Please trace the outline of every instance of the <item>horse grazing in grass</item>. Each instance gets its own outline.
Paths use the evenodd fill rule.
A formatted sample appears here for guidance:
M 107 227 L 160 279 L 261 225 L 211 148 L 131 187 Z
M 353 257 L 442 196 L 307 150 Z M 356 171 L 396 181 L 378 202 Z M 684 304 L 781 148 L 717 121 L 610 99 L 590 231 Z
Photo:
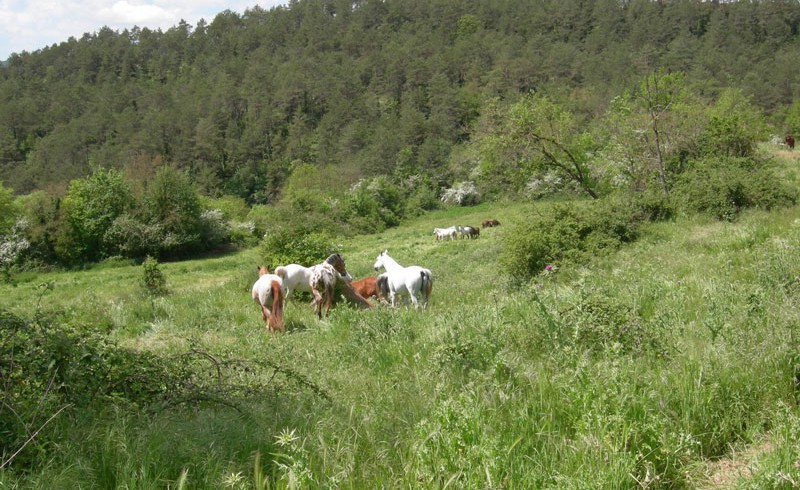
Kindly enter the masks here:
M 465 226 L 463 227 L 462 228 L 463 236 L 469 239 L 475 238 L 479 238 L 480 234 L 480 228 L 471 226 Z
M 466 238 L 470 239 L 479 237 L 480 230 L 478 227 L 468 226 L 461 226 L 457 226 L 457 230 L 461 239 Z
M 359 295 L 364 298 L 372 297 L 378 299 L 383 297 L 377 286 L 378 277 L 374 276 L 370 276 L 359 280 L 353 281 L 351 285 L 355 292 Z
M 323 301 L 325 305 L 325 316 L 329 311 L 333 299 L 335 282 L 342 277 L 350 281 L 351 277 L 347 271 L 342 256 L 337 253 L 329 256 L 324 262 L 310 267 L 306 267 L 296 264 L 289 264 L 275 269 L 276 274 L 283 278 L 287 291 L 286 297 L 288 298 L 294 290 L 310 292 L 314 298 L 313 305 L 318 318 L 322 318 L 322 311 Z
M 394 308 L 397 304 L 398 296 L 408 295 L 416 310 L 418 307 L 417 294 L 421 295 L 422 307 L 425 311 L 431 291 L 433 279 L 431 271 L 416 265 L 403 267 L 388 255 L 389 251 L 385 250 L 379 254 L 373 267 L 376 271 L 382 267 L 387 271 L 378 278 L 378 290 L 387 291 L 390 303 Z
M 456 226 L 452 226 L 448 228 L 434 228 L 433 233 L 437 242 L 438 241 L 448 238 L 452 240 L 456 238 L 457 230 Z
M 482 221 L 481 226 L 485 228 L 492 227 L 500 226 L 500 222 L 496 220 L 486 220 Z
M 274 338 L 276 330 L 285 331 L 282 319 L 283 313 L 284 289 L 282 277 L 274 274 L 270 274 L 268 268 L 263 266 L 258 269 L 259 278 L 254 284 L 251 291 L 251 297 L 260 307 L 265 325 Z M 267 307 L 271 304 L 271 310 Z

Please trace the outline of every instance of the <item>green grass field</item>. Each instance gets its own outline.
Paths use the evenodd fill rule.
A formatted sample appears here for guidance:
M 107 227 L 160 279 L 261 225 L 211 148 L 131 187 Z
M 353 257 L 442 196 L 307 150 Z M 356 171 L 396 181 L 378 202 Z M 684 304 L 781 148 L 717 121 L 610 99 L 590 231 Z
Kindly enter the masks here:
M 352 276 L 372 275 L 373 260 L 385 247 L 400 264 L 428 266 L 435 279 L 428 311 L 381 306 L 365 311 L 339 305 L 320 322 L 304 297 L 288 304 L 285 314 L 287 333 L 271 339 L 248 293 L 261 260 L 256 249 L 216 258 L 161 264 L 170 294 L 150 300 L 140 287 L 141 266 L 109 262 L 84 271 L 18 275 L 18 286 L 0 285 L 2 307 L 26 319 L 43 315 L 102 332 L 121 346 L 168 357 L 198 351 L 217 359 L 267 362 L 270 367 L 251 374 L 271 388 L 236 399 L 155 410 L 107 403 L 86 413 L 67 411 L 46 428 L 49 444 L 25 449 L 45 454 L 33 471 L 16 471 L 13 464 L 0 471 L 0 488 L 610 488 L 790 488 L 800 480 L 800 419 L 796 405 L 800 326 L 800 207 L 767 213 L 752 210 L 734 224 L 689 217 L 647 226 L 640 241 L 582 266 L 566 266 L 522 286 L 503 276 L 497 262 L 505 229 L 529 216 L 532 204 L 496 203 L 433 213 L 380 234 L 341 240 L 342 252 Z M 487 218 L 499 219 L 504 226 L 483 230 L 478 241 L 435 242 L 432 227 L 478 223 Z

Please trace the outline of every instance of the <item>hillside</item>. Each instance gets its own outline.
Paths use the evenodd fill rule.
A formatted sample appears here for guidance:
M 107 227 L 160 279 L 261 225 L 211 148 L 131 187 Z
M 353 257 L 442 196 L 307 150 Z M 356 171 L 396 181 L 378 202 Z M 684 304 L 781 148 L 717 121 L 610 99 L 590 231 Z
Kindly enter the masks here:
M 497 99 L 512 102 L 529 91 L 554 97 L 588 121 L 600 116 L 612 99 L 634 89 L 642 78 L 658 69 L 686 73 L 693 92 L 711 102 L 726 88 L 738 88 L 775 122 L 777 133 L 800 130 L 784 119 L 786 109 L 797 99 L 798 64 L 800 5 L 789 1 L 723 2 L 634 0 L 629 2 L 572 0 L 564 1 L 366 1 L 302 0 L 268 11 L 255 7 L 242 13 L 224 11 L 207 24 L 176 26 L 164 32 L 141 28 L 117 32 L 107 28 L 31 53 L 12 56 L 0 72 L 0 181 L 20 194 L 42 189 L 59 194 L 70 180 L 82 178 L 98 167 L 124 169 L 135 180 L 148 180 L 159 165 L 172 164 L 189 172 L 193 182 L 209 196 L 235 195 L 251 204 L 276 202 L 297 160 L 330 171 L 325 174 L 334 188 L 344 190 L 362 177 L 424 175 L 439 189 L 470 177 L 475 165 L 463 151 L 478 130 L 478 119 Z
M 288 332 L 273 339 L 267 334 L 248 292 L 263 250 L 253 249 L 217 258 L 160 264 L 170 293 L 149 299 L 140 285 L 142 266 L 110 261 L 84 271 L 19 275 L 18 286 L 0 285 L 4 304 L 36 331 L 65 333 L 37 340 L 38 363 L 52 358 L 60 385 L 44 397 L 47 402 L 17 413 L 33 429 L 69 402 L 0 477 L 4 484 L 22 488 L 64 486 L 118 486 L 195 488 L 375 488 L 379 487 L 600 488 L 783 488 L 784 482 L 799 480 L 796 393 L 799 208 L 746 212 L 733 224 L 695 217 L 648 225 L 637 242 L 583 264 L 557 264 L 557 270 L 520 285 L 499 272 L 497 258 L 516 224 L 528 221 L 533 210 L 553 205 L 506 202 L 438 211 L 378 234 L 340 239 L 348 270 L 357 278 L 371 274 L 376 254 L 386 248 L 401 264 L 423 264 L 434 271 L 435 282 L 428 312 L 378 306 L 367 312 L 338 305 L 327 319 L 318 321 L 304 298 L 290 302 L 285 313 Z M 91 350 L 96 334 L 136 353 L 143 368 L 161 358 L 193 375 L 153 402 L 146 396 L 148 383 L 132 366 L 95 364 L 95 360 L 118 359 L 103 349 Z M 478 240 L 435 242 L 432 227 L 478 222 L 491 217 L 503 225 L 484 230 Z M 116 374 L 143 391 L 105 390 Z M 796 159 L 781 160 L 787 179 L 797 185 Z M 744 481 L 718 471 L 743 467 Z M 169 370 L 149 377 L 170 387 Z M 66 340 L 77 331 L 88 335 L 72 347 Z M 80 396 L 80 386 L 98 391 L 89 400 Z M 88 385 L 80 378 L 95 373 Z

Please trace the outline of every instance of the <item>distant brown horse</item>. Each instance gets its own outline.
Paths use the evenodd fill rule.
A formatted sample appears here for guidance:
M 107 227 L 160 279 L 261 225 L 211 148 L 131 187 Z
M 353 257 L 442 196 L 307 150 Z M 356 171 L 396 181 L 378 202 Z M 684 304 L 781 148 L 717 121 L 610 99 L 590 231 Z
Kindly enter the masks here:
M 260 307 L 265 325 L 274 338 L 275 330 L 286 331 L 282 321 L 283 297 L 283 282 L 281 277 L 269 273 L 268 267 L 263 266 L 258 269 L 259 278 L 254 284 L 251 291 L 251 297 Z M 267 307 L 271 302 L 271 311 Z
M 784 140 L 785 145 L 791 150 L 793 150 L 795 145 L 795 140 L 793 135 L 791 134 L 786 134 Z
M 482 221 L 481 226 L 485 228 L 492 227 L 500 226 L 500 222 L 496 220 L 486 220 Z
M 371 276 L 352 282 L 351 285 L 357 294 L 364 298 L 372 297 L 378 299 L 382 297 L 377 287 L 377 276 Z

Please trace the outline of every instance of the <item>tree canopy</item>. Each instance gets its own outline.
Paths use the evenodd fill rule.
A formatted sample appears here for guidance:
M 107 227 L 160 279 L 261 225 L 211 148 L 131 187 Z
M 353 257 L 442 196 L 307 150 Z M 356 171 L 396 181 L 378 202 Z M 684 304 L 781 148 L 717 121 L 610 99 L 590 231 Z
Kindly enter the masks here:
M 656 69 L 686 73 L 686 84 L 699 95 L 714 100 L 722 90 L 734 86 L 767 114 L 781 114 L 798 96 L 800 5 L 792 1 L 745 2 L 572 0 L 506 1 L 474 0 L 298 0 L 270 10 L 254 7 L 242 13 L 225 11 L 192 27 L 184 22 L 165 31 L 140 28 L 118 31 L 107 28 L 30 53 L 13 54 L 0 68 L 0 180 L 19 193 L 64 186 L 72 179 L 86 177 L 95 166 L 128 170 L 144 160 L 159 160 L 184 170 L 207 196 L 236 195 L 252 204 L 278 201 L 296 160 L 317 167 L 334 166 L 340 170 L 332 184 L 345 189 L 364 177 L 400 173 L 428 176 L 443 184 L 465 177 L 469 170 L 453 164 L 453 154 L 474 135 L 476 119 L 498 98 L 511 103 L 530 92 L 558 96 L 578 119 L 600 113 L 614 96 L 631 89 Z

